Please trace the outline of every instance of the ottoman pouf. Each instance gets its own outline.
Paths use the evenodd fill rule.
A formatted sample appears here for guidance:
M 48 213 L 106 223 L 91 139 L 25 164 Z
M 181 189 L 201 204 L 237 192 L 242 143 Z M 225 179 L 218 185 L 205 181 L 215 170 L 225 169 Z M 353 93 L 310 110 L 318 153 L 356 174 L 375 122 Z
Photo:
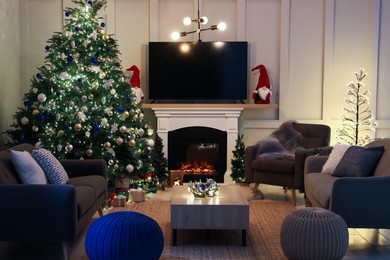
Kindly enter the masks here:
M 297 259 L 301 260 L 308 259 L 314 259 L 318 260 L 323 259 L 335 260 L 343 258 L 348 248 L 349 239 L 348 228 L 345 222 L 340 216 L 335 213 L 325 209 L 316 207 L 310 207 L 295 210 L 287 215 L 282 224 L 280 234 L 281 245 L 284 253 L 289 259 Z
M 136 212 L 126 211 L 120 211 L 108 214 L 97 219 L 91 224 L 87 232 L 85 240 L 85 247 L 88 257 L 92 260 L 104 260 L 145 259 L 149 260 L 158 259 L 162 254 L 164 243 L 164 238 L 161 228 L 155 220 L 145 215 Z

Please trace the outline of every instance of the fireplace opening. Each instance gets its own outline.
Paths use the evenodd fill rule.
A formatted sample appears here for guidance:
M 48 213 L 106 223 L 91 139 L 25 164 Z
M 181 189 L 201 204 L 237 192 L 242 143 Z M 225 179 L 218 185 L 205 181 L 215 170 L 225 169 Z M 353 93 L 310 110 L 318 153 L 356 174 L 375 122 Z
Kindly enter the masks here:
M 208 127 L 187 127 L 168 132 L 168 167 L 170 171 L 179 171 L 183 173 L 183 181 L 185 182 L 201 180 L 203 182 L 210 178 L 217 182 L 222 183 L 224 182 L 224 176 L 226 172 L 227 158 L 227 132 Z

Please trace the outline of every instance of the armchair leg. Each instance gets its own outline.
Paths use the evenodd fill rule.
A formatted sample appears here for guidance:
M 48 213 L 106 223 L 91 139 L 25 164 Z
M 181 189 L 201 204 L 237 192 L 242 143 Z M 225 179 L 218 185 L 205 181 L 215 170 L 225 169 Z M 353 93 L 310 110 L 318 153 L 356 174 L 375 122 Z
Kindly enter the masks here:
M 294 188 L 291 188 L 292 200 L 293 205 L 296 206 L 296 192 Z
M 256 194 L 260 183 L 255 183 L 253 189 L 253 193 Z
M 99 216 L 102 217 L 103 215 L 102 207 L 101 209 L 99 206 L 98 210 Z

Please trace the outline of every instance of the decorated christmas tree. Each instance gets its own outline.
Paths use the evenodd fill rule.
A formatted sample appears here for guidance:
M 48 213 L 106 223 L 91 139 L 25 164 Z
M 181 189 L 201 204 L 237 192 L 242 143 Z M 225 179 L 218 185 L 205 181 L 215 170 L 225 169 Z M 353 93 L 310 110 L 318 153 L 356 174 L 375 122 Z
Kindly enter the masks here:
M 82 0 L 73 0 L 78 8 L 68 8 L 64 11 L 65 19 L 65 24 L 62 32 L 56 32 L 47 42 L 45 49 L 47 55 L 44 61 L 44 65 L 38 68 L 38 73 L 32 77 L 30 91 L 25 94 L 23 103 L 14 116 L 14 123 L 8 131 L 10 146 L 26 142 L 48 149 L 58 158 L 77 159 L 85 159 L 102 158 L 107 161 L 109 173 L 109 180 L 120 179 L 124 177 L 141 178 L 146 174 L 150 174 L 152 167 L 150 159 L 150 153 L 154 144 L 152 139 L 153 131 L 144 120 L 144 116 L 141 106 L 142 101 L 138 102 L 130 84 L 126 82 L 119 55 L 117 41 L 110 35 L 105 32 L 105 23 L 97 16 L 97 12 L 107 3 L 103 0 L 88 1 Z
M 231 169 L 232 173 L 229 175 L 232 177 L 233 181 L 240 182 L 244 182 L 245 178 L 245 169 L 244 165 L 245 153 L 245 146 L 243 142 L 242 143 L 243 135 L 238 135 L 238 137 L 236 140 L 235 150 L 233 152 L 233 158 L 231 161 L 232 168 Z
M 373 122 L 373 113 L 370 108 L 369 99 L 370 94 L 368 90 L 363 90 L 364 85 L 363 80 L 367 74 L 363 71 L 365 70 L 361 68 L 359 72 L 355 72 L 356 82 L 351 82 L 348 84 L 347 97 L 345 100 L 346 105 L 343 109 L 344 113 L 342 117 L 342 127 L 337 130 L 337 141 L 340 143 L 345 143 L 351 145 L 364 145 L 373 140 L 375 132 L 376 122 Z

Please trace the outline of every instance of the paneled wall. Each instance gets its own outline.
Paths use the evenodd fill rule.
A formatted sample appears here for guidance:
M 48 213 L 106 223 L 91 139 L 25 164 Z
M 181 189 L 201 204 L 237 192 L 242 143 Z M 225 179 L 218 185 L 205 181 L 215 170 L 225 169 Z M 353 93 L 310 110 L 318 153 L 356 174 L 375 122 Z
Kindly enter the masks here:
M 390 137 L 390 88 L 388 88 L 390 63 L 390 1 L 384 0 L 199 0 L 201 14 L 209 17 L 209 24 L 215 24 L 222 20 L 226 22 L 228 27 L 225 32 L 209 31 L 202 33 L 202 41 L 249 41 L 249 69 L 261 63 L 267 67 L 273 89 L 272 102 L 279 104 L 279 109 L 248 109 L 243 112 L 240 121 L 240 130 L 247 144 L 253 143 L 266 135 L 286 119 L 295 119 L 302 122 L 324 123 L 331 125 L 334 133 L 339 126 L 348 82 L 355 80 L 354 72 L 364 67 L 368 74 L 364 82 L 371 93 L 371 108 L 375 113 L 378 124 L 377 137 Z M 2 94 L 0 105 L 2 121 L 10 121 L 11 116 L 21 101 L 22 94 L 29 89 L 29 82 L 37 67 L 43 64 L 45 42 L 57 31 L 61 30 L 63 21 L 63 9 L 74 4 L 69 0 L 20 0 L 8 7 L 19 14 L 19 21 L 5 20 L 1 37 L 1 60 L 11 52 L 4 51 L 4 46 L 20 59 L 17 64 L 1 65 L 0 89 L 1 93 L 13 93 L 9 100 Z M 184 16 L 196 17 L 197 13 L 197 0 L 108 0 L 107 7 L 100 13 L 106 20 L 108 33 L 113 34 L 118 39 L 124 70 L 135 63 L 141 70 L 141 85 L 147 98 L 148 77 L 147 50 L 149 41 L 171 41 L 170 37 L 171 31 L 185 31 L 190 29 L 181 24 Z M 248 92 L 248 102 L 252 102 L 250 95 L 257 83 L 258 74 L 248 72 L 249 77 Z M 152 124 L 156 123 L 153 113 L 146 110 L 146 115 Z M 7 15 L 12 18 L 5 9 L 0 8 L 0 18 Z M 190 35 L 182 40 L 197 40 L 196 36 Z M 7 5 L 10 1 L 0 0 L 0 4 Z M 8 126 L 1 124 L 1 131 L 5 130 Z

